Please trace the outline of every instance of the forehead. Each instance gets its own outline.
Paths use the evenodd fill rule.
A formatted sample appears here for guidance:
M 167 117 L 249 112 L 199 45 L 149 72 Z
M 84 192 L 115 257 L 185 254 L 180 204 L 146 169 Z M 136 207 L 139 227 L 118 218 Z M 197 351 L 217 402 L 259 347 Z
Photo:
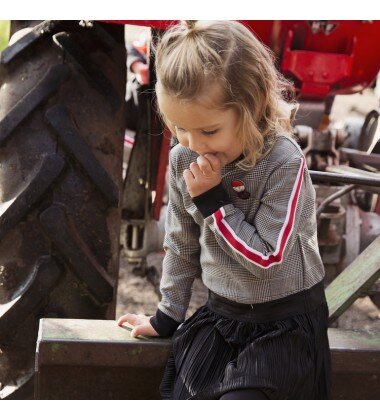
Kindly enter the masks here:
M 216 107 L 215 104 L 219 92 L 214 88 L 210 90 L 209 94 L 205 94 L 197 100 L 181 100 L 167 93 L 156 84 L 156 90 L 158 102 L 161 111 L 170 122 L 180 127 L 184 127 L 188 129 L 201 128 L 222 123 L 225 120 L 227 111 Z

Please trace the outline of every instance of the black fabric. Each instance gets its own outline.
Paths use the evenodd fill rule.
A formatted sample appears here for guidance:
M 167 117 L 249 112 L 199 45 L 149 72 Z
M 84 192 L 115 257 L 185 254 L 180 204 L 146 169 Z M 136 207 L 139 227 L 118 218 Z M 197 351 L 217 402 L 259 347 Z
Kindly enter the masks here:
M 222 395 L 219 399 L 222 400 L 257 400 L 268 399 L 268 397 L 261 391 L 257 389 L 247 388 L 249 389 L 240 389 L 228 392 Z
M 256 320 L 268 311 L 269 303 L 246 305 L 237 309 L 236 302 L 225 301 L 222 306 L 220 298 L 209 294 L 209 300 L 179 327 L 172 337 L 172 348 L 160 386 L 160 392 L 163 399 L 218 399 L 228 392 L 240 389 L 254 388 L 263 392 L 268 399 L 329 399 L 330 394 L 331 360 L 327 331 L 328 323 L 328 309 L 323 288 L 320 287 L 309 289 L 309 295 L 302 292 L 271 302 L 273 312 L 270 321 L 260 322 L 249 320 L 249 313 Z M 302 301 L 314 302 L 310 307 L 304 305 L 302 312 L 294 313 Z
M 156 314 L 150 318 L 150 323 L 158 334 L 162 337 L 169 337 L 173 335 L 173 334 L 180 324 L 181 323 L 176 321 L 167 315 L 159 309 L 157 309 Z
M 278 299 L 263 303 L 253 304 L 243 304 L 231 301 L 223 297 L 218 295 L 210 290 L 208 291 L 209 299 L 208 303 L 210 308 L 217 313 L 231 317 L 236 317 L 241 320 L 249 320 L 253 322 L 265 322 L 277 320 L 301 313 L 307 312 L 313 310 L 323 303 L 325 299 L 323 282 L 319 282 L 310 288 L 294 294 Z
M 205 218 L 212 214 L 216 211 L 223 206 L 231 203 L 231 199 L 221 183 L 216 186 L 198 196 L 192 198 L 192 200 L 202 214 Z

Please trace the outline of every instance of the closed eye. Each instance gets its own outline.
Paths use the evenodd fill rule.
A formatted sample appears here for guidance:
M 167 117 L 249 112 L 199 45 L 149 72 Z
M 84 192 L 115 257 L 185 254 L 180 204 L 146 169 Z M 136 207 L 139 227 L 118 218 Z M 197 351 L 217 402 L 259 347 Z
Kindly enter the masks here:
M 217 128 L 216 130 L 210 131 L 202 131 L 202 135 L 203 134 L 207 136 L 210 136 L 217 133 L 218 132 Z
M 202 129 L 202 134 L 206 136 L 211 136 L 215 134 L 220 130 L 218 129 L 214 129 L 216 130 L 208 131 L 203 131 Z M 182 128 L 175 126 L 175 128 L 179 131 L 186 132 L 184 131 L 187 131 Z

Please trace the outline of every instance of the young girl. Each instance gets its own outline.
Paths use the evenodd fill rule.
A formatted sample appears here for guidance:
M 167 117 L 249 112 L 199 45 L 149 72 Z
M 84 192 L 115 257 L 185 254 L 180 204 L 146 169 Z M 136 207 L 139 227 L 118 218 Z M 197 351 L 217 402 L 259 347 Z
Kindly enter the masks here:
M 162 399 L 328 399 L 330 386 L 330 357 L 327 329 L 328 311 L 323 286 L 324 268 L 318 251 L 315 209 L 315 194 L 302 151 L 291 136 L 290 107 L 282 98 L 284 83 L 275 68 L 272 56 L 247 28 L 235 21 L 186 21 L 167 31 L 157 47 L 156 60 L 158 106 L 165 122 L 179 142 L 170 152 L 170 187 L 164 246 L 165 254 L 161 284 L 162 299 L 154 316 L 127 314 L 118 319 L 119 326 L 126 321 L 135 326 L 131 335 L 172 336 L 172 349 L 160 387 Z M 195 278 L 200 278 L 209 290 L 208 302 L 184 322 Z

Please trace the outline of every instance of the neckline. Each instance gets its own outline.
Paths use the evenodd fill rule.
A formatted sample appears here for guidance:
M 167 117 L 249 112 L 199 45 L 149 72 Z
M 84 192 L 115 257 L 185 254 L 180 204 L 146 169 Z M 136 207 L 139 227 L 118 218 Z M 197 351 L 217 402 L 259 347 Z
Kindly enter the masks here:
M 244 159 L 244 157 L 245 157 L 243 153 L 241 153 L 239 157 L 238 157 L 234 160 L 232 162 L 228 163 L 223 167 L 225 168 L 235 166 L 235 164 Z
M 234 161 L 230 162 L 234 164 L 244 159 L 244 157 L 245 157 L 243 153 L 241 153 L 239 157 L 237 157 Z

